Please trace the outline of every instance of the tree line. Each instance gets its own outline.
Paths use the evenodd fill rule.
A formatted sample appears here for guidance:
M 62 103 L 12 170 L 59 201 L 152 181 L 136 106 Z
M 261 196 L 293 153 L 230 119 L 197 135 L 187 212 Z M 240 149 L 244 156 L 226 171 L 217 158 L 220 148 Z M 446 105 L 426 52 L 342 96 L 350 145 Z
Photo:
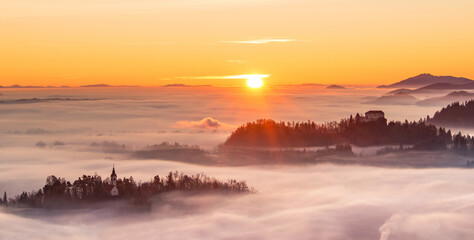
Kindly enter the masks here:
M 457 102 L 452 103 L 445 107 L 435 113 L 431 119 L 428 115 L 426 121 L 432 124 L 443 126 L 462 127 L 474 127 L 474 100 L 470 100 L 463 103 Z
M 22 206 L 42 208 L 73 207 L 90 203 L 105 201 L 113 199 L 129 199 L 136 205 L 150 205 L 150 198 L 158 194 L 173 191 L 207 191 L 220 192 L 243 193 L 253 192 L 254 190 L 247 185 L 246 181 L 229 180 L 224 182 L 208 176 L 203 173 L 192 175 L 188 175 L 176 172 L 170 172 L 166 177 L 155 176 L 149 181 L 141 182 L 137 183 L 132 177 L 117 178 L 116 186 L 119 191 L 119 196 L 112 197 L 109 193 L 112 186 L 109 178 L 102 180 L 101 176 L 97 175 L 84 175 L 73 182 L 68 181 L 63 178 L 52 175 L 47 177 L 44 187 L 36 191 L 27 192 L 25 191 L 13 198 L 9 199 L 6 192 L 0 203 L 5 206 Z
M 439 128 L 429 124 L 422 120 L 418 121 L 408 122 L 391 121 L 388 124 L 386 118 L 381 118 L 375 121 L 362 121 L 358 113 L 355 117 L 351 116 L 347 119 L 343 119 L 339 122 L 330 122 L 322 124 L 317 124 L 311 121 L 303 122 L 279 122 L 269 119 L 261 119 L 251 122 L 245 124 L 236 129 L 225 141 L 224 146 L 251 147 L 296 147 L 327 146 L 341 144 L 350 144 L 358 146 L 389 145 L 411 145 L 414 149 L 425 150 L 442 150 L 451 144 L 457 149 L 469 145 L 474 146 L 471 138 L 467 136 L 457 135 L 453 138 L 451 131 L 441 127 Z

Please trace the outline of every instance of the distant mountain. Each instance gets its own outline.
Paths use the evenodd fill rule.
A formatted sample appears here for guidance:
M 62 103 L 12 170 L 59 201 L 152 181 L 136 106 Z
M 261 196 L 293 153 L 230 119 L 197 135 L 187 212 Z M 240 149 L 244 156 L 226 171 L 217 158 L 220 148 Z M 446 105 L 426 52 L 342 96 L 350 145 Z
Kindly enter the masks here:
M 0 86 L 0 88 L 72 88 L 69 86 L 24 86 L 16 84 L 15 85 L 7 86 Z M 91 85 L 84 85 L 79 87 L 83 88 L 87 88 L 102 87 L 138 87 L 136 86 L 127 86 L 129 85 L 114 86 L 106 84 L 95 84 Z
M 8 100 L 0 100 L 0 104 L 21 104 L 38 103 L 43 102 L 62 101 L 88 101 L 99 100 L 97 99 L 91 99 L 85 98 L 81 99 L 61 98 L 46 98 L 42 99 L 36 98 L 28 98 L 30 99 L 26 99 Z
M 474 83 L 474 81 L 470 79 L 460 77 L 446 76 L 435 76 L 430 74 L 424 73 L 426 74 L 421 74 L 393 84 L 387 85 L 381 85 L 376 88 L 417 88 L 422 87 L 433 84 L 440 83 L 445 83 L 461 85 L 470 83 Z
M 464 84 L 460 85 L 459 84 L 443 83 L 435 83 L 417 89 L 414 91 L 418 91 L 433 90 L 449 90 L 462 89 Z
M 463 102 L 468 101 L 472 99 L 474 99 L 474 93 L 470 93 L 466 91 L 457 91 L 447 94 L 446 96 L 429 98 L 418 102 L 415 104 L 422 106 L 444 106 L 451 103 L 456 102 Z
M 471 83 L 463 84 L 439 83 L 432 84 L 424 87 L 422 87 L 415 90 L 413 91 L 415 92 L 424 92 L 434 90 L 463 90 L 474 89 L 474 82 Z
M 452 92 L 445 96 L 450 97 L 457 97 L 470 96 L 474 96 L 474 93 L 470 93 L 466 91 L 454 91 L 456 92 Z
M 398 89 L 391 91 L 387 93 L 386 94 L 386 95 L 401 94 L 408 94 L 412 92 L 414 90 L 403 88 L 399 88 L 401 89 Z
M 95 84 L 91 85 L 87 85 L 79 86 L 84 88 L 91 87 L 112 87 L 111 85 L 105 84 Z
M 213 85 L 191 85 L 176 83 L 178 84 L 170 84 L 164 85 L 161 87 L 210 87 Z
M 182 84 L 169 84 L 167 85 L 162 86 L 165 87 L 186 87 L 190 85 Z
M 447 106 L 436 112 L 432 118 L 428 118 L 427 122 L 438 126 L 449 127 L 465 127 L 474 128 L 474 100 L 471 100 L 462 104 L 458 102 L 453 103 Z
M 371 101 L 366 102 L 366 104 L 387 105 L 410 105 L 415 104 L 418 100 L 418 99 L 408 94 L 404 93 L 398 93 L 396 94 L 383 96 Z
M 338 85 L 331 85 L 327 87 L 325 88 L 327 89 L 347 89 L 345 87 Z
M 69 88 L 69 86 L 24 86 L 16 84 L 15 85 L 7 86 L 0 86 L 0 88 Z
M 79 87 L 84 88 L 102 88 L 107 87 L 105 88 L 122 87 L 138 87 L 140 86 L 132 85 L 116 85 L 100 84 L 93 84 L 91 85 L 83 85 Z
M 463 84 L 439 83 L 436 83 L 425 86 L 415 89 L 411 90 L 411 89 L 402 88 L 391 91 L 385 94 L 389 95 L 401 93 L 406 94 L 417 94 L 431 92 L 437 91 L 458 90 L 467 90 L 474 89 L 474 82 L 471 83 Z
M 16 84 L 15 85 L 7 86 L 0 86 L 0 88 L 44 88 L 44 86 L 23 86 Z

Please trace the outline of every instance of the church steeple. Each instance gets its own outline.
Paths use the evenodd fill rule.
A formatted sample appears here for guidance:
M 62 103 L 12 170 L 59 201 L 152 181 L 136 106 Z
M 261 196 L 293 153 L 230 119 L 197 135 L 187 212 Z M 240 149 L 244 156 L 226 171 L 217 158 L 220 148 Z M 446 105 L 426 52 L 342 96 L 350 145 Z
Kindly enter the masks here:
M 111 176 L 111 184 L 115 186 L 116 186 L 117 176 L 115 172 L 115 169 L 113 165 L 113 168 Z
M 112 172 L 111 177 L 117 177 L 117 175 L 116 175 L 114 166 L 113 164 L 113 168 Z

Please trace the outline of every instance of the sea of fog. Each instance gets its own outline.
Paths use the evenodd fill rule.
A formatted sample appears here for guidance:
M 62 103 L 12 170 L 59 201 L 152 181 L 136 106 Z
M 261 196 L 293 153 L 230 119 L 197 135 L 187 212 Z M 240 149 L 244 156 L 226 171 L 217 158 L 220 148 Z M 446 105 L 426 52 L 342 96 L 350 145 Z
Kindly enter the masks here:
M 389 120 L 417 120 L 432 114 L 442 106 L 420 107 L 415 105 L 401 106 L 379 106 L 364 104 L 369 100 L 382 95 L 386 90 L 359 88 L 340 90 L 327 90 L 321 87 L 300 87 L 292 86 L 253 90 L 238 88 L 195 87 L 43 89 L 0 89 L 0 192 L 6 191 L 11 196 L 43 187 L 47 175 L 56 175 L 72 181 L 83 174 L 108 176 L 114 164 L 119 177 L 132 176 L 138 181 L 147 181 L 156 174 L 163 175 L 175 170 L 190 174 L 202 172 L 222 180 L 233 179 L 244 180 L 258 191 L 254 194 L 234 195 L 204 194 L 188 195 L 177 193 L 167 194 L 154 204 L 151 212 L 133 213 L 118 211 L 107 207 L 91 210 L 20 210 L 0 208 L 0 239 L 228 239 L 470 239 L 474 237 L 474 176 L 471 169 L 455 168 L 388 168 L 353 165 L 322 164 L 298 166 L 273 165 L 233 167 L 200 165 L 162 160 L 138 160 L 121 153 L 119 145 L 133 151 L 165 141 L 199 146 L 211 151 L 219 144 L 240 124 L 260 118 L 270 118 L 283 121 L 303 121 L 312 120 L 319 123 L 341 119 L 358 112 L 362 113 L 368 110 L 383 110 Z M 398 156 L 390 156 L 392 162 Z
M 48 89 L 0 89 L 0 147 L 30 147 L 38 141 L 63 141 L 69 144 L 81 144 L 93 141 L 113 140 L 131 147 L 138 147 L 163 141 L 178 142 L 188 144 L 195 144 L 209 149 L 224 141 L 231 131 L 243 123 L 261 118 L 271 118 L 278 121 L 304 121 L 311 120 L 317 123 L 340 120 L 358 112 L 363 113 L 369 110 L 383 110 L 389 120 L 418 120 L 432 114 L 442 106 L 421 107 L 416 105 L 389 105 L 385 106 L 366 104 L 365 103 L 384 94 L 387 90 L 368 88 L 351 88 L 343 90 L 328 90 L 322 87 L 282 86 L 256 90 L 244 88 L 200 87 L 113 88 L 70 88 Z M 27 102 L 35 98 L 39 102 Z

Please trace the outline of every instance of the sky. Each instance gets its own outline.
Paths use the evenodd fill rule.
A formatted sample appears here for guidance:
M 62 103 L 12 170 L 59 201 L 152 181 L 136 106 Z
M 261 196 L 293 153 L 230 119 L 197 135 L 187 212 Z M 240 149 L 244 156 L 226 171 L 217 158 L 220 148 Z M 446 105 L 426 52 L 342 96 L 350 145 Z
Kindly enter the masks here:
M 141 0 L 137 1 L 123 0 L 2 0 L 0 4 L 0 85 L 67 85 L 74 86 L 100 83 L 118 85 L 132 85 L 153 86 L 176 83 L 226 86 L 242 84 L 242 80 L 224 77 L 229 75 L 270 74 L 265 83 L 274 85 L 306 83 L 337 84 L 383 84 L 395 82 L 425 72 L 437 75 L 450 75 L 474 78 L 474 71 L 471 64 L 474 59 L 474 16 L 472 12 L 474 2 L 469 0 L 401 0 L 397 1 L 341 0 L 274 0 L 251 1 L 247 0 Z

